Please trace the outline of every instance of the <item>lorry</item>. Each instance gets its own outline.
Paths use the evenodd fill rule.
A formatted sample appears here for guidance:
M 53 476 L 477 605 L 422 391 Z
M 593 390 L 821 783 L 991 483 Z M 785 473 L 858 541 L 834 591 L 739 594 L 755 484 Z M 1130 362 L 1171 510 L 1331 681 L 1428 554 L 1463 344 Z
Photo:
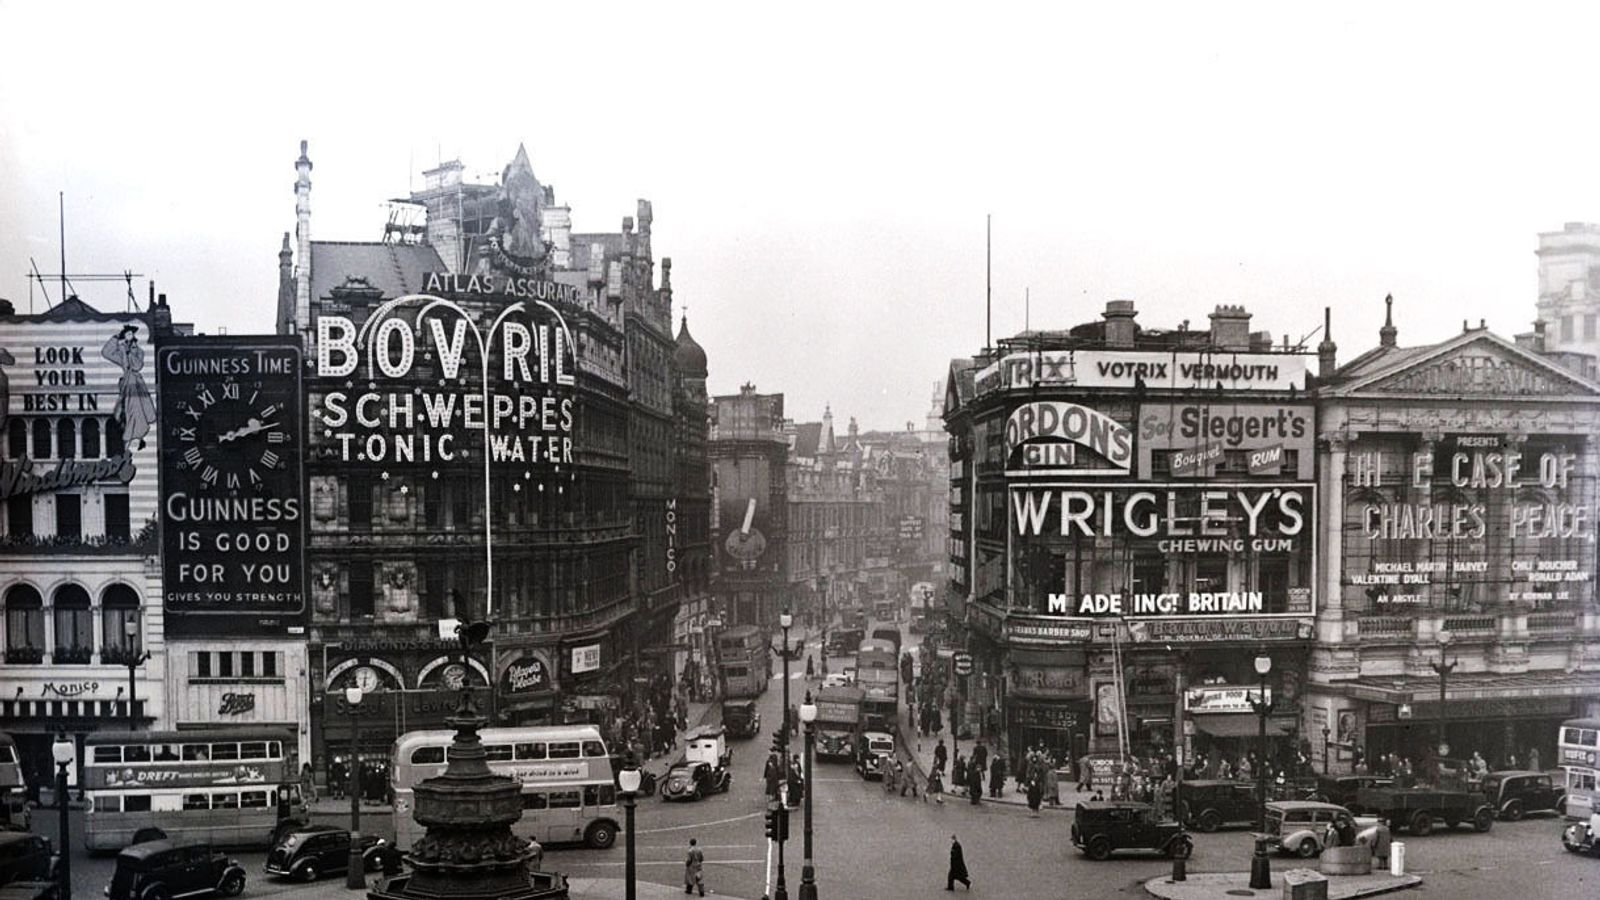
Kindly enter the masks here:
M 858 687 L 823 687 L 819 693 L 817 702 L 818 710 L 815 726 L 816 734 L 815 752 L 819 759 L 850 759 L 855 753 L 862 730 L 861 715 L 865 691 Z
M 1464 822 L 1470 822 L 1478 832 L 1490 831 L 1498 812 L 1483 793 L 1474 790 L 1426 787 L 1374 787 L 1358 789 L 1357 802 L 1363 810 L 1385 822 L 1393 832 L 1402 829 L 1415 836 L 1427 836 L 1433 829 L 1435 823 L 1440 822 L 1451 829 Z

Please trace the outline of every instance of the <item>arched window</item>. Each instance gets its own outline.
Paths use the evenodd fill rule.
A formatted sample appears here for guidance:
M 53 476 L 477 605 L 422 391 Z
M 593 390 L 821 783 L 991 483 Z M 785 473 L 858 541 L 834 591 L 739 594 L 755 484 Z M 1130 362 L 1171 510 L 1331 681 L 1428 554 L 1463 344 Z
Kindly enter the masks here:
M 106 420 L 105 439 L 106 444 L 105 453 L 106 457 L 114 457 L 124 452 L 124 446 L 121 425 L 114 417 Z
M 12 664 L 43 662 L 45 635 L 42 598 L 36 589 L 26 584 L 16 584 L 5 593 L 6 654 L 5 661 Z
M 69 459 L 76 457 L 77 445 L 77 438 L 74 423 L 70 418 L 63 418 L 57 422 L 57 447 L 60 458 Z
M 93 630 L 89 595 L 83 587 L 75 584 L 68 584 L 57 589 L 53 598 L 55 633 L 54 662 L 58 664 L 80 664 L 90 662 L 93 650 Z
M 103 642 L 103 662 L 119 664 L 136 658 L 142 645 L 140 617 L 140 599 L 136 591 L 126 584 L 116 583 L 107 588 L 102 595 L 101 606 Z
M 26 420 L 19 417 L 12 417 L 8 425 L 8 441 L 7 454 L 9 459 L 20 460 L 27 456 L 28 437 Z
M 33 420 L 33 444 L 32 455 L 34 459 L 47 459 L 52 457 L 51 448 L 51 428 L 48 420 L 41 418 Z
M 101 457 L 100 430 L 98 419 L 90 418 L 83 422 L 81 435 L 82 443 L 82 457 L 86 459 L 97 459 Z

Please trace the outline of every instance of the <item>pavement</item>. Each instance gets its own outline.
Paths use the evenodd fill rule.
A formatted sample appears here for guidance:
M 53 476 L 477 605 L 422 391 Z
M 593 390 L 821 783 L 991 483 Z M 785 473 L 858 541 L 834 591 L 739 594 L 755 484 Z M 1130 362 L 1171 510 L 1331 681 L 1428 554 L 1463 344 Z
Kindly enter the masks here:
M 926 787 L 928 772 L 933 768 L 935 750 L 940 739 L 944 740 L 948 755 L 943 777 L 947 798 L 966 798 L 966 789 L 955 789 L 949 782 L 956 749 L 960 750 L 964 758 L 970 757 L 972 751 L 980 742 L 988 746 L 991 761 L 999 745 L 996 738 L 958 740 L 948 728 L 927 736 L 918 736 L 906 704 L 901 703 L 898 716 L 898 740 L 903 760 L 909 756 L 909 765 L 917 773 L 919 789 Z M 1027 811 L 1027 799 L 1021 784 L 1014 775 L 1008 774 L 998 799 L 988 795 L 989 776 L 985 772 L 983 803 Z M 1078 792 L 1070 778 L 1057 783 L 1059 803 L 1052 805 L 1046 797 L 1040 813 L 1051 811 L 1072 811 L 1079 800 L 1089 800 L 1093 792 Z
M 568 879 L 568 892 L 570 900 L 619 900 L 628 896 L 624 878 L 573 877 Z M 349 900 L 362 895 L 345 887 L 342 876 L 324 879 L 309 885 L 297 886 L 293 892 L 293 900 Z M 668 897 L 684 897 L 681 885 L 660 884 L 636 879 L 636 897 L 640 900 L 664 900 Z M 707 890 L 707 896 L 717 896 L 721 900 L 744 900 L 736 897 Z M 369 889 L 374 888 L 383 880 L 379 875 L 367 878 Z
M 1271 890 L 1252 890 L 1247 887 L 1250 876 L 1248 872 L 1190 874 L 1184 882 L 1173 882 L 1170 877 L 1153 878 L 1143 882 L 1144 890 L 1152 896 L 1166 900 L 1228 900 L 1235 897 L 1278 898 L 1283 896 L 1284 871 L 1274 869 Z M 1396 876 L 1375 872 L 1369 875 L 1328 876 L 1328 900 L 1349 900 L 1417 887 L 1422 884 L 1422 878 L 1413 874 Z

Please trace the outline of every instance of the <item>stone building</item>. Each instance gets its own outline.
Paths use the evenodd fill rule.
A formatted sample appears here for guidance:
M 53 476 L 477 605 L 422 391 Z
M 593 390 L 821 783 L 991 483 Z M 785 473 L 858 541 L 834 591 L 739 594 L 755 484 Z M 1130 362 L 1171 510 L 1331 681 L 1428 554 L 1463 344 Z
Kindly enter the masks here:
M 1568 222 L 1561 231 L 1538 234 L 1538 284 L 1536 329 L 1544 353 L 1560 359 L 1569 369 L 1594 379 L 1596 362 L 1600 359 L 1600 224 Z
M 880 535 L 882 524 L 881 496 L 863 465 L 861 449 L 853 433 L 849 436 L 855 451 L 847 452 L 836 434 L 831 409 L 826 407 L 821 421 L 791 424 L 787 471 L 787 571 L 794 609 L 822 623 L 836 610 L 858 608 L 867 592 L 869 547 L 877 550 L 876 566 L 886 565 L 886 551 Z
M 738 394 L 713 397 L 709 446 L 713 496 L 710 534 L 716 548 L 714 555 L 715 593 L 722 626 L 753 625 L 775 627 L 785 605 L 790 602 L 787 568 L 787 472 L 788 440 L 784 431 L 783 394 L 759 394 L 753 384 L 744 384 Z
M 1238 757 L 1254 747 L 1257 724 L 1245 697 L 1258 683 L 1252 660 L 1258 654 L 1270 655 L 1273 753 L 1293 752 L 1316 608 L 1314 434 L 1304 353 L 1273 347 L 1269 334 L 1249 331 L 1250 314 L 1238 306 L 1217 306 L 1207 330 L 1141 328 L 1132 301 L 1111 301 L 1102 319 L 1060 331 L 1028 331 L 950 366 L 944 417 L 950 436 L 950 590 L 962 628 L 954 637 L 973 655 L 974 672 L 957 685 L 981 716 L 974 730 L 996 728 L 1013 758 L 1039 744 L 1063 762 L 1089 752 L 1109 761 L 1120 752 L 1205 754 L 1210 760 Z
M 1547 353 L 1536 339 L 1521 347 L 1479 326 L 1432 345 L 1402 347 L 1391 317 L 1379 331 L 1378 346 L 1337 367 L 1331 341 L 1324 346 L 1317 392 L 1323 505 L 1320 517 L 1319 614 L 1303 729 L 1333 770 L 1349 770 L 1358 751 L 1371 761 L 1393 752 L 1419 763 L 1437 753 L 1458 758 L 1480 751 L 1493 767 L 1527 762 L 1535 749 L 1543 766 L 1554 766 L 1556 727 L 1563 718 L 1600 713 L 1600 619 L 1595 596 L 1597 478 L 1600 474 L 1600 384 L 1557 363 L 1575 362 L 1568 352 Z
M 637 702 L 635 678 L 672 683 L 679 658 L 670 646 L 683 580 L 672 554 L 674 502 L 704 503 L 679 483 L 705 462 L 673 457 L 673 437 L 694 420 L 690 396 L 703 377 L 678 378 L 670 327 L 672 294 L 666 261 L 657 287 L 647 201 L 613 233 L 571 234 L 570 213 L 537 178 L 521 147 L 496 185 L 467 184 L 459 162 L 432 169 L 413 201 L 428 211 L 426 224 L 387 230 L 383 242 L 311 241 L 309 160 L 304 148 L 296 166 L 297 251 L 280 254 L 280 327 L 307 342 L 311 535 L 313 724 L 319 765 L 349 749 L 349 713 L 338 691 L 353 677 L 385 687 L 362 712 L 361 750 L 382 757 L 397 732 L 441 726 L 462 680 L 492 685 L 495 719 L 503 724 L 612 719 L 623 703 Z M 486 617 L 495 623 L 486 653 L 460 666 L 439 623 Z

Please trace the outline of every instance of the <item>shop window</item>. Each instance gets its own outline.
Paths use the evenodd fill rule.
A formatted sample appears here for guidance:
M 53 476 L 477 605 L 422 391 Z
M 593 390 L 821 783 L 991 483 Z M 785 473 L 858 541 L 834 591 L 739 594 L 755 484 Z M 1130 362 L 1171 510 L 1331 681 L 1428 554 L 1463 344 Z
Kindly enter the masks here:
M 93 650 L 93 631 L 89 596 L 86 590 L 79 585 L 69 584 L 63 586 L 56 591 L 53 597 L 55 633 L 54 661 L 58 664 L 84 664 L 90 661 Z
M 131 537 L 131 527 L 129 507 L 129 496 L 125 494 L 108 494 L 104 496 L 105 524 L 105 534 L 109 538 L 125 541 Z
M 1161 556 L 1137 556 L 1133 562 L 1132 592 L 1137 593 L 1146 593 L 1155 594 L 1164 592 L 1166 583 L 1166 558 Z
M 7 535 L 14 539 L 27 539 L 35 536 L 33 509 L 33 494 L 24 494 L 11 497 L 7 502 Z
M 1195 560 L 1194 591 L 1199 592 L 1219 592 L 1228 590 L 1228 558 L 1223 556 L 1203 556 Z
M 90 418 L 84 421 L 81 430 L 82 456 L 86 459 L 96 459 L 101 458 L 101 449 L 100 428 L 98 420 Z
M 28 456 L 27 449 L 28 438 L 27 420 L 19 417 L 12 417 L 7 428 L 7 457 L 12 460 L 20 460 Z
M 57 447 L 61 459 L 74 459 L 77 454 L 77 436 L 73 421 L 69 419 L 63 419 L 57 422 Z
M 82 535 L 82 521 L 81 496 L 76 494 L 65 494 L 59 493 L 55 495 L 56 517 L 55 535 L 59 538 L 79 539 Z
M 1277 613 L 1286 611 L 1288 594 L 1290 587 L 1289 578 L 1290 566 L 1288 557 L 1281 555 L 1264 556 L 1259 560 L 1257 590 L 1262 593 L 1265 606 L 1267 612 Z

